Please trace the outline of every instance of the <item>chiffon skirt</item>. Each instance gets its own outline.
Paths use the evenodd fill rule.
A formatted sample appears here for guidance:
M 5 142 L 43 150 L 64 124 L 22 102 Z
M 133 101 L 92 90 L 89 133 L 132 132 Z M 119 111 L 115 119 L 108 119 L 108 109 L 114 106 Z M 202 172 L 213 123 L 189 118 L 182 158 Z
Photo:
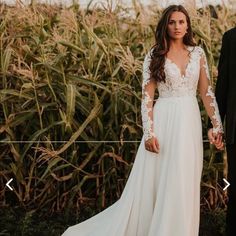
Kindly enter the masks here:
M 154 132 L 158 139 L 160 146 L 160 150 L 159 154 L 153 153 L 146 150 L 144 144 L 144 139 L 142 139 L 136 155 L 135 161 L 120 199 L 112 205 L 98 214 L 79 224 L 69 227 L 63 234 L 63 236 L 198 236 L 199 226 L 200 204 L 200 185 L 203 161 L 202 130 L 200 112 L 196 97 L 190 96 L 177 97 L 158 98 L 154 106 L 153 110 Z

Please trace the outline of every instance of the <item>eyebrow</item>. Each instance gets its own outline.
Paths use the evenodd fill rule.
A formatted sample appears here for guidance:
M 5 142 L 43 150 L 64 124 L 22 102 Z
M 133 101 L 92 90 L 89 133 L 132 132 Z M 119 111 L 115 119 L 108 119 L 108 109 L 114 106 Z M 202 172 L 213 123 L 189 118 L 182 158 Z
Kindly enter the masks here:
M 171 21 L 179 21 L 183 20 L 184 22 L 185 19 L 176 20 L 172 19 L 168 20 Z

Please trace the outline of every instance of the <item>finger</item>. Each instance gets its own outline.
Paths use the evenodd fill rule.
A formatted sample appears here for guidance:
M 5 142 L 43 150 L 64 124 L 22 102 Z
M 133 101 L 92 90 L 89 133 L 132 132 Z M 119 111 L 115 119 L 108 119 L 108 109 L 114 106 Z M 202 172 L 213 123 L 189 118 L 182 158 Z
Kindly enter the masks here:
M 215 146 L 218 146 L 222 143 L 218 140 L 217 140 L 214 142 Z
M 221 135 L 217 135 L 217 141 L 220 142 L 221 142 Z
M 222 137 L 220 138 L 218 144 L 219 142 L 219 146 L 220 146 L 224 145 L 222 141 Z
M 219 141 L 219 135 L 216 135 L 215 138 L 215 142 L 218 143 Z
M 215 144 L 216 139 L 215 136 L 211 135 L 209 140 L 211 144 Z
M 149 147 L 149 151 L 152 152 L 154 151 L 153 144 L 154 143 L 150 143 Z
M 222 135 L 220 135 L 220 142 L 222 142 Z
M 215 140 L 214 137 L 208 141 L 210 141 L 210 144 L 215 144 Z
M 222 142 L 222 137 L 219 133 L 216 137 L 215 142 L 216 145 L 220 145 Z
M 210 140 L 210 144 L 214 144 L 214 139 L 210 139 L 209 142 Z
M 153 148 L 153 150 L 155 153 L 159 153 L 159 150 L 157 146 L 156 147 L 156 143 Z
M 151 142 L 149 140 L 145 142 L 145 149 L 149 151 L 151 148 Z
M 150 149 L 150 148 L 149 144 L 145 144 L 145 148 L 148 152 Z
M 222 145 L 221 143 L 220 148 L 221 150 L 224 149 L 224 143 L 222 141 Z
M 153 152 L 158 153 L 158 149 L 157 149 L 155 140 L 153 140 L 152 148 Z
M 151 145 L 148 145 L 146 149 L 146 150 L 151 152 L 152 150 Z
M 153 147 L 153 152 L 158 153 L 159 152 L 156 146 Z
M 214 137 L 212 133 L 209 135 L 208 135 L 210 139 L 214 139 Z
M 208 138 L 209 140 L 213 140 L 214 138 L 215 137 L 211 134 L 213 133 L 208 133 Z
M 216 145 L 216 148 L 220 150 L 222 150 L 224 147 L 224 143 L 221 142 L 219 145 Z
M 158 152 L 160 151 L 159 143 L 156 137 L 155 141 L 155 145 Z
M 218 134 L 213 132 L 212 135 L 215 140 L 217 136 L 217 135 Z

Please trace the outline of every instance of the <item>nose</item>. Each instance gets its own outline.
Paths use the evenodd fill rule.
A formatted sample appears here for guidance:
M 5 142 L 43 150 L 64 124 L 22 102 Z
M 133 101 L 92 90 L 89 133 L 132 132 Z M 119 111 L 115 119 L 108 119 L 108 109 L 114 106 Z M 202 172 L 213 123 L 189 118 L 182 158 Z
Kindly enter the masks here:
M 178 29 L 180 25 L 181 24 L 177 23 L 175 25 L 175 29 Z

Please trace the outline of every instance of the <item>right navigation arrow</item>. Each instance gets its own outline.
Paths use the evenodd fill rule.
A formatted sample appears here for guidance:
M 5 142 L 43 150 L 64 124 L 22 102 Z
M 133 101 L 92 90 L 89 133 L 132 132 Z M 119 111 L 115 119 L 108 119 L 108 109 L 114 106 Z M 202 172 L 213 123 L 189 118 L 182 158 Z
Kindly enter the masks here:
M 224 177 L 223 179 L 226 184 L 227 185 L 223 188 L 224 192 L 230 185 L 230 184 Z

